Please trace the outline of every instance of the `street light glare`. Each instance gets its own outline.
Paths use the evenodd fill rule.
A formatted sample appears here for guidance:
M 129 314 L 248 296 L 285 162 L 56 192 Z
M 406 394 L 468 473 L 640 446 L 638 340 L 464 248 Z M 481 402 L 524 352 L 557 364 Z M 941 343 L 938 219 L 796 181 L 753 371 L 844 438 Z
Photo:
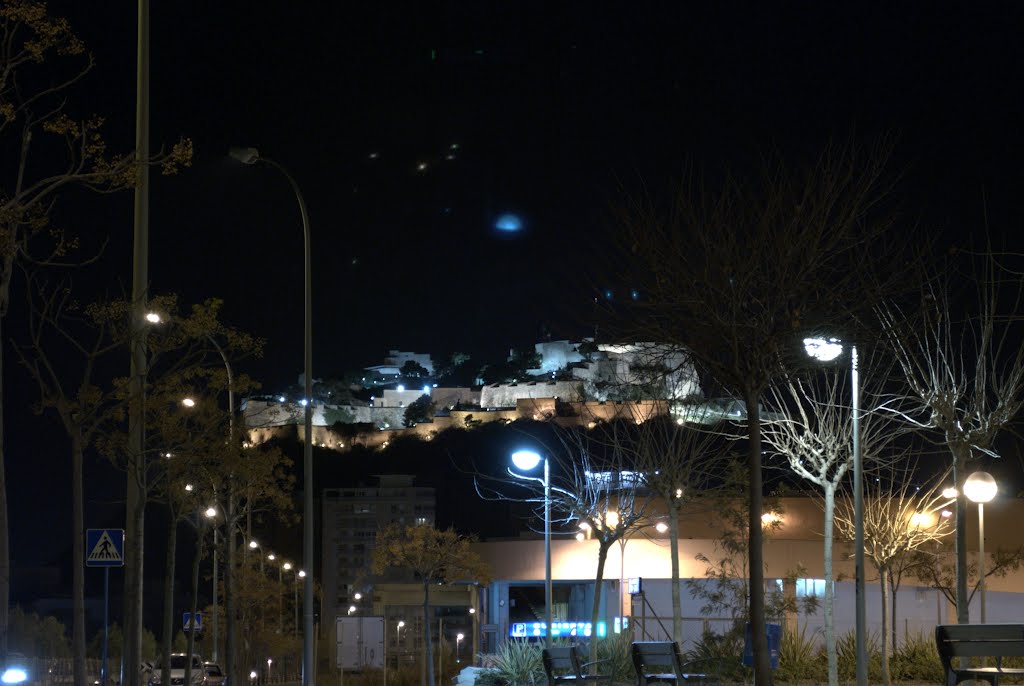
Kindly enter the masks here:
M 842 354 L 843 348 L 841 341 L 834 338 L 805 338 L 803 341 L 806 353 L 810 356 L 821 361 L 830 361 L 835 359 Z
M 524 471 L 528 471 L 533 469 L 539 464 L 541 459 L 537 452 L 526 450 L 521 450 L 512 454 L 511 458 L 515 466 Z
M 145 318 L 149 323 L 157 324 L 162 322 L 162 318 L 158 313 L 154 312 L 149 312 L 145 314 Z
M 181 400 L 183 406 L 190 408 L 194 407 L 196 403 L 191 397 L 187 397 Z
M 950 487 L 945 489 L 941 493 L 942 497 L 948 499 L 954 499 L 958 496 L 957 488 Z
M 285 562 L 283 565 L 283 569 L 287 571 L 291 570 L 292 566 L 290 562 Z
M 217 513 L 216 508 L 215 508 L 211 506 L 207 508 L 205 512 L 205 516 L 209 518 L 213 518 L 215 517 Z
M 995 479 L 988 472 L 975 472 L 968 476 L 964 484 L 964 495 L 973 502 L 978 503 L 983 503 L 991 501 L 996 495 L 998 490 Z
M 249 543 L 249 548 L 251 549 L 255 549 L 259 547 L 257 541 L 253 540 L 252 539 Z

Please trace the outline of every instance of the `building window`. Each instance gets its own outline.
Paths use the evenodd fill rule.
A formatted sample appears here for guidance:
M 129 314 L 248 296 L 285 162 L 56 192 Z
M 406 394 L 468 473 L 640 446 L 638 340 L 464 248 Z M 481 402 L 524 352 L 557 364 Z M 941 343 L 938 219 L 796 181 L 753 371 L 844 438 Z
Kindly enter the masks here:
M 797 597 L 808 597 L 812 596 L 819 597 L 824 596 L 825 590 L 825 579 L 796 579 L 796 587 L 795 591 Z

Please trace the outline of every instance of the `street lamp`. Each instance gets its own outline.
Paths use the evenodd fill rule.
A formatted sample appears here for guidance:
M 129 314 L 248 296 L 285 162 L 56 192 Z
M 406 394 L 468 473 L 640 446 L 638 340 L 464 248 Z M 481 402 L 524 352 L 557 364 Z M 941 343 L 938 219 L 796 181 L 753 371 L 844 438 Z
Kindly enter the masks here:
M 292 566 L 290 562 L 285 562 L 278 568 L 279 574 L 279 585 L 281 588 L 281 593 L 279 596 L 279 629 L 278 633 L 283 635 L 283 599 L 285 590 L 283 586 L 283 571 L 288 571 L 292 569 Z
M 860 411 L 858 354 L 856 345 L 850 345 L 850 352 L 853 467 L 854 511 L 855 608 L 856 686 L 867 686 L 868 676 L 866 625 L 864 539 L 864 515 L 862 459 L 860 441 L 859 415 Z M 840 340 L 833 338 L 805 338 L 803 342 L 808 355 L 823 362 L 834 360 L 842 354 L 843 346 Z
M 311 571 L 313 567 L 313 480 L 312 437 L 312 332 L 310 225 L 306 205 L 297 182 L 283 166 L 269 158 L 262 157 L 256 148 L 230 148 L 229 155 L 244 164 L 251 165 L 261 162 L 275 168 L 285 176 L 293 191 L 299 206 L 303 226 L 304 246 L 304 393 L 305 400 L 304 423 L 305 436 L 303 459 L 304 508 L 303 513 L 303 566 L 311 572 L 305 576 L 303 604 L 304 633 L 303 637 L 302 686 L 315 686 L 315 670 L 313 662 L 313 580 Z
M 988 472 L 975 472 L 967 477 L 963 487 L 964 495 L 973 502 L 978 503 L 979 549 L 979 564 L 980 615 L 982 624 L 986 623 L 986 594 L 984 532 L 984 503 L 991 501 L 997 493 L 998 488 L 995 480 Z
M 295 575 L 295 580 L 293 597 L 294 611 L 294 636 L 297 638 L 299 620 L 298 613 L 298 589 L 299 579 L 306 577 L 306 572 L 303 570 L 298 570 Z M 305 634 L 304 636 L 304 642 L 305 640 Z
M 459 663 L 461 662 L 460 657 L 460 644 L 464 637 L 464 633 L 458 633 L 456 637 L 456 662 Z
M 213 587 L 212 614 L 212 655 L 214 663 L 218 661 L 219 625 L 218 618 L 218 530 L 215 521 L 213 527 L 214 540 L 213 549 L 213 566 L 212 583 Z M 217 514 L 217 509 L 211 505 L 205 512 L 206 517 L 212 520 L 216 518 Z
M 552 587 L 551 554 L 550 471 L 548 458 L 542 458 L 536 451 L 522 450 L 512 454 L 511 459 L 514 465 L 520 470 L 529 471 L 535 468 L 542 460 L 544 464 L 544 476 L 542 480 L 534 477 L 526 477 L 508 470 L 514 477 L 524 479 L 533 479 L 542 482 L 544 487 L 545 561 L 545 648 L 552 649 Z

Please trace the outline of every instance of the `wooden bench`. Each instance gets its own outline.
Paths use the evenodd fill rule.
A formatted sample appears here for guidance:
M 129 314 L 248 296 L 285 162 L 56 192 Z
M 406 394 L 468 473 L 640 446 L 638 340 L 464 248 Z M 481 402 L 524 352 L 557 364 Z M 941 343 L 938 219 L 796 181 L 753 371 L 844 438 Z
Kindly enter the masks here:
M 597 684 L 603 682 L 611 683 L 611 674 L 588 674 L 590 667 L 606 661 L 602 660 L 595 662 L 582 662 L 578 652 L 576 646 L 560 646 L 542 650 L 542 659 L 549 686 L 568 683 L 583 684 Z
M 662 682 L 673 683 L 679 686 L 683 684 L 712 684 L 721 682 L 716 669 L 701 669 L 701 667 L 714 667 L 715 660 L 684 661 L 677 642 L 633 642 L 632 647 L 632 657 L 638 680 L 638 686 L 646 686 L 651 683 Z
M 1024 656 L 1024 624 L 961 624 L 957 625 L 937 625 L 935 633 L 937 649 L 946 674 L 945 681 L 946 686 L 956 686 L 961 682 L 971 680 L 986 680 L 993 686 L 998 686 L 1000 676 L 1024 676 L 1024 668 L 1007 668 L 1002 666 L 1002 657 Z M 969 666 L 968 659 L 977 657 L 995 658 L 995 667 L 981 666 Z M 959 666 L 953 667 L 953 658 L 959 658 Z

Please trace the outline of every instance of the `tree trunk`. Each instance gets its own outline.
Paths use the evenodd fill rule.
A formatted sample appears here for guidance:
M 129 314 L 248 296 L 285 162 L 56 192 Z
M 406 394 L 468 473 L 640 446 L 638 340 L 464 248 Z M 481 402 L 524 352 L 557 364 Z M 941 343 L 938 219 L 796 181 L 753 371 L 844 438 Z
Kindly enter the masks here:
M 966 474 L 966 464 L 970 449 L 955 442 L 951 449 L 954 455 L 953 466 L 953 476 L 954 486 L 957 492 L 955 512 L 955 529 L 954 533 L 956 561 L 956 601 L 957 623 L 962 624 L 969 623 L 969 600 L 967 578 L 968 571 L 966 538 L 967 522 L 967 510 L 966 499 L 963 493 L 963 484 Z
M 425 672 L 427 676 L 427 686 L 435 686 L 435 681 L 432 657 L 431 622 L 429 611 L 429 580 L 424 580 L 424 594 L 423 609 L 424 631 L 424 653 L 422 658 Z
M 84 602 L 85 590 L 84 574 L 85 570 L 84 486 L 83 450 L 81 434 L 78 425 L 71 427 L 73 514 L 73 621 L 72 639 L 73 653 L 73 667 L 75 683 L 87 684 L 86 663 L 85 610 Z
M 891 686 L 890 668 L 889 641 L 890 637 L 886 635 L 890 630 L 889 623 L 889 598 L 890 576 L 888 568 L 882 566 L 879 571 L 881 585 L 882 607 L 882 628 L 883 634 L 881 644 L 881 666 L 882 686 Z
M 192 620 L 188 637 L 186 655 L 187 653 L 186 665 L 184 675 L 184 684 L 189 685 L 192 683 L 191 678 L 191 657 L 195 651 L 195 618 L 197 613 L 199 572 L 200 562 L 202 556 L 203 538 L 203 531 L 201 525 L 197 530 L 197 535 L 196 548 L 192 568 L 192 593 L 191 614 Z
M 173 508 L 169 506 L 170 521 L 167 544 L 166 555 L 164 589 L 164 621 L 161 650 L 161 683 L 170 684 L 170 656 L 172 652 L 175 610 L 173 602 L 174 594 L 174 571 L 176 563 L 176 550 L 177 516 Z
M 892 655 L 895 655 L 898 649 L 898 635 L 897 612 L 897 598 L 898 588 L 896 580 L 891 580 L 891 637 Z
M 673 640 L 682 647 L 682 638 L 683 630 L 680 586 L 679 543 L 679 517 L 678 506 L 670 498 L 669 513 L 669 527 L 672 583 L 671 596 L 673 615 Z M 639 640 L 645 640 L 644 636 Z
M 597 628 L 599 619 L 603 580 L 604 569 L 609 545 L 601 541 L 599 547 L 598 564 L 595 580 L 594 597 L 591 616 L 591 639 L 589 642 L 589 656 L 588 661 L 594 663 L 597 659 Z
M 144 400 L 141 389 L 131 401 L 129 424 L 129 438 L 126 496 L 126 518 L 124 568 L 124 615 L 122 669 L 122 685 L 127 686 L 140 686 L 141 651 L 143 602 L 144 546 L 144 528 L 146 497 L 146 479 L 143 448 L 144 438 L 143 414 L 142 409 Z
M 750 617 L 755 681 L 760 686 L 773 686 L 773 678 L 768 650 L 765 621 L 764 593 L 765 589 L 762 520 L 763 509 L 761 449 L 761 433 L 759 413 L 759 394 L 749 387 L 743 393 L 747 409 L 748 437 L 749 502 L 748 522 L 749 535 Z
M 824 488 L 824 554 L 823 558 L 824 568 L 825 593 L 824 602 L 824 622 L 827 659 L 827 673 L 829 686 L 838 686 L 838 664 L 834 620 L 834 581 L 833 558 L 834 532 L 835 487 L 830 483 Z

